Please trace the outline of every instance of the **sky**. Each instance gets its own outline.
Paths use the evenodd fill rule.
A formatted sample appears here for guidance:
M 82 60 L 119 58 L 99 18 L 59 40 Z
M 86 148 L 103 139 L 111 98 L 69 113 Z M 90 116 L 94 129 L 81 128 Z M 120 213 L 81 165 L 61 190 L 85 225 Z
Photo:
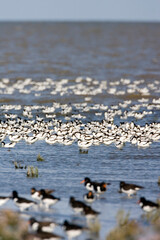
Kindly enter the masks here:
M 85 21 L 148 21 L 146 22 L 155 21 L 160 21 L 160 0 L 0 0 L 0 21 L 9 21 L 7 20 L 15 21 L 19 20 L 28 21 Z

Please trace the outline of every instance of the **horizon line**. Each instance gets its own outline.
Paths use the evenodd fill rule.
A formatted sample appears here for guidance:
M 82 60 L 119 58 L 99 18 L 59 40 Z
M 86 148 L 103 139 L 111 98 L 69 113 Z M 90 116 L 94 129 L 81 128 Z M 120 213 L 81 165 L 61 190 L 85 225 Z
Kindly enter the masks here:
M 41 22 L 45 22 L 62 23 L 92 23 L 90 22 L 97 23 L 115 23 L 160 23 L 160 20 L 129 20 L 123 19 L 119 20 L 113 19 L 0 19 L 0 22 L 10 22 L 8 23 L 14 22 L 12 23 L 21 22 L 38 22 L 36 23 Z

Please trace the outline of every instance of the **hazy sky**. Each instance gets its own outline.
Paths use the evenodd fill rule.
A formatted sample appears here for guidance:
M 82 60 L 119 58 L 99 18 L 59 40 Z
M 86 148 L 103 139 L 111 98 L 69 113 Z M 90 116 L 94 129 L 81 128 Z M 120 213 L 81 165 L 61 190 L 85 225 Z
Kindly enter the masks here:
M 160 0 L 0 0 L 0 20 L 119 20 L 142 21 L 160 21 Z

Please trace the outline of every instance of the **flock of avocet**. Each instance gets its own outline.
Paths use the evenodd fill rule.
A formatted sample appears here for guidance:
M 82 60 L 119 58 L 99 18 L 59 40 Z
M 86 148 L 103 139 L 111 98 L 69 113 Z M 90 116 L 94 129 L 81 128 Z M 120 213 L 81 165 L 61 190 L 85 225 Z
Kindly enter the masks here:
M 133 122 L 129 123 L 122 123 L 118 126 L 112 122 L 105 120 L 100 122 L 96 121 L 92 121 L 85 124 L 78 120 L 63 123 L 59 120 L 53 119 L 49 121 L 45 121 L 43 118 L 34 120 L 30 120 L 22 119 L 18 118 L 13 120 L 9 118 L 4 121 L 0 121 L 0 139 L 2 147 L 12 148 L 20 141 L 24 140 L 26 143 L 30 144 L 34 143 L 39 140 L 43 140 L 47 143 L 51 145 L 57 143 L 66 145 L 70 145 L 74 142 L 77 142 L 78 147 L 81 149 L 88 149 L 90 146 L 95 145 L 97 146 L 101 144 L 109 145 L 113 143 L 117 148 L 122 149 L 124 145 L 128 142 L 143 148 L 149 147 L 151 143 L 155 141 L 159 141 L 160 137 L 160 123 L 156 123 L 146 124 L 143 126 L 137 125 Z
M 49 95 L 53 95 L 61 97 L 74 95 L 84 97 L 84 101 L 76 103 L 63 104 L 59 102 L 53 102 L 49 105 L 38 105 L 2 104 L 0 107 L 1 112 L 0 131 L 0 140 L 2 147 L 10 148 L 15 146 L 19 141 L 23 140 L 27 143 L 31 144 L 39 140 L 43 140 L 50 145 L 57 143 L 69 145 L 76 141 L 80 149 L 88 149 L 90 146 L 103 144 L 107 145 L 114 144 L 117 148 L 122 149 L 124 145 L 128 142 L 139 147 L 145 148 L 155 141 L 159 141 L 160 137 L 160 123 L 151 120 L 159 117 L 156 115 L 160 108 L 160 98 L 151 96 L 160 93 L 160 83 L 156 80 L 146 85 L 144 80 L 140 80 L 132 81 L 128 79 L 123 79 L 113 82 L 99 81 L 89 78 L 78 77 L 73 81 L 69 81 L 68 79 L 64 79 L 57 81 L 47 78 L 42 82 L 34 81 L 28 78 L 23 80 L 11 81 L 5 78 L 0 83 L 0 94 L 3 96 L 17 94 L 25 94 L 31 96 L 31 94 L 36 97 Z M 122 96 L 128 94 L 128 98 L 134 94 L 137 100 L 124 100 L 115 105 L 95 104 L 91 102 L 92 96 L 108 94 L 112 97 L 117 95 Z M 139 124 L 142 118 L 144 124 Z
M 43 140 L 47 143 L 51 145 L 57 143 L 66 145 L 70 145 L 75 141 L 80 149 L 88 149 L 90 146 L 103 144 L 107 145 L 114 144 L 117 148 L 122 149 L 124 145 L 128 142 L 139 147 L 146 148 L 150 146 L 154 141 L 159 141 L 160 137 L 160 123 L 151 123 L 141 126 L 133 121 L 129 122 L 120 122 L 119 126 L 114 123 L 114 119 L 117 114 L 117 110 L 112 110 L 108 109 L 104 114 L 106 118 L 101 121 L 92 121 L 84 123 L 79 119 L 75 119 L 71 121 L 61 122 L 63 121 L 55 118 L 50 119 L 49 121 L 43 118 L 36 115 L 35 119 L 28 119 L 25 114 L 25 119 L 18 117 L 13 119 L 13 117 L 10 113 L 5 114 L 6 119 L 0 121 L 0 141 L 2 147 L 12 148 L 20 141 L 24 141 L 29 144 L 34 143 L 39 140 Z M 31 110 L 33 106 L 27 106 L 26 108 Z

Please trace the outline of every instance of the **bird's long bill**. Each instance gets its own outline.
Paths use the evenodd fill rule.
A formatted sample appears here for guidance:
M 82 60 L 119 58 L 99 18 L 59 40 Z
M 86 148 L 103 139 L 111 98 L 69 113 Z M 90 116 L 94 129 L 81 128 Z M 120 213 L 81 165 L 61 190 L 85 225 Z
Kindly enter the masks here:
M 88 195 L 89 197 L 92 196 L 93 192 L 92 194 L 92 191 L 89 191 Z
M 79 183 L 81 184 L 85 182 L 85 180 L 83 180 Z

